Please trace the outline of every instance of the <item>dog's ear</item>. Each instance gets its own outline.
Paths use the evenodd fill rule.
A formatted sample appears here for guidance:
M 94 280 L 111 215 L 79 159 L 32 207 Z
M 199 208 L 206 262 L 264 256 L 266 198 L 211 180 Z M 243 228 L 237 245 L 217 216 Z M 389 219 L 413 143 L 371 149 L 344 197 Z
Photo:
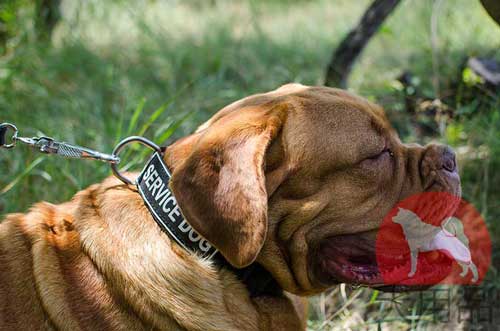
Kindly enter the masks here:
M 171 187 L 184 215 L 193 228 L 218 249 L 225 258 L 235 267 L 245 267 L 254 261 L 263 245 L 267 230 L 267 195 L 264 169 L 266 152 L 270 144 L 279 134 L 286 116 L 286 105 L 271 107 L 246 107 L 226 114 L 218 118 L 193 136 L 190 149 L 184 161 L 175 168 L 172 175 Z

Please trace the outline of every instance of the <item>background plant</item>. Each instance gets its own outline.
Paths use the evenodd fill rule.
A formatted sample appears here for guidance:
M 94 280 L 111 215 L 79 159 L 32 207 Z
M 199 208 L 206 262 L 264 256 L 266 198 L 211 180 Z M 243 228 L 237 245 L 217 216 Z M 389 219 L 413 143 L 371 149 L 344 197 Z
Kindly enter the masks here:
M 333 49 L 359 18 L 371 1 L 326 0 L 214 1 L 117 1 L 77 0 L 60 2 L 61 18 L 48 40 L 39 37 L 35 20 L 37 8 L 32 2 L 21 0 L 5 0 L 0 7 L 0 41 L 0 121 L 15 122 L 25 136 L 43 134 L 104 151 L 110 151 L 118 140 L 130 134 L 142 134 L 163 145 L 190 132 L 224 105 L 253 93 L 271 90 L 285 83 L 321 84 Z M 349 80 L 351 90 L 383 105 L 404 140 L 425 143 L 435 139 L 453 145 L 458 152 L 465 199 L 474 203 L 486 219 L 495 244 L 500 241 L 500 205 L 500 123 L 498 90 L 488 85 L 465 66 L 467 57 L 477 55 L 500 60 L 500 30 L 476 1 L 462 0 L 449 1 L 403 0 L 364 51 Z M 105 164 L 44 157 L 20 146 L 14 151 L 0 151 L 0 213 L 26 211 L 35 201 L 44 200 L 56 203 L 70 199 L 75 192 L 108 176 L 110 170 Z M 379 294 L 369 289 L 338 288 L 313 300 L 309 325 L 311 329 L 365 330 L 434 329 L 437 325 L 424 317 L 416 317 L 409 323 L 396 320 L 388 324 L 377 323 L 378 317 L 395 312 L 387 305 L 381 306 Z M 138 149 L 126 158 L 127 168 L 134 170 L 144 158 L 144 152 Z M 497 261 L 490 270 L 487 284 L 500 287 Z M 400 75 L 411 72 L 403 83 Z M 500 258 L 495 251 L 495 262 Z

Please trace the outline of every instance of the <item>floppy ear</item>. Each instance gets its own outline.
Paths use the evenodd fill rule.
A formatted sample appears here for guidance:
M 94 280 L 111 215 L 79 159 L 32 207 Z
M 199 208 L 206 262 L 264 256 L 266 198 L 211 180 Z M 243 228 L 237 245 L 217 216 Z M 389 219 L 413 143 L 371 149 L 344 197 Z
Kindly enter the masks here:
M 192 227 L 220 251 L 223 256 L 235 267 L 245 267 L 254 261 L 263 245 L 267 230 L 267 196 L 264 169 L 266 151 L 270 143 L 280 132 L 285 115 L 284 107 L 276 107 L 266 110 L 261 107 L 248 107 L 227 114 L 196 134 L 198 136 L 185 160 L 173 170 L 171 188 L 185 217 Z

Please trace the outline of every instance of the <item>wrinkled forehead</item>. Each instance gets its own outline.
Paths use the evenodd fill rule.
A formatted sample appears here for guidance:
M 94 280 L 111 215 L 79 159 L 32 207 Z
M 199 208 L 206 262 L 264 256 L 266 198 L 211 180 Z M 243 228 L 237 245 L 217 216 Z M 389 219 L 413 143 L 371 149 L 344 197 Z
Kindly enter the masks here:
M 311 89 L 294 95 L 296 107 L 289 115 L 283 132 L 290 154 L 300 154 L 304 157 L 313 159 L 317 161 L 334 157 L 339 166 L 343 164 L 351 164 L 363 157 L 369 156 L 383 148 L 386 138 L 392 130 L 381 107 L 373 104 L 361 98 L 340 90 L 331 89 L 321 90 Z
M 385 138 L 393 132 L 382 108 L 362 98 L 343 90 L 325 87 L 311 87 L 298 84 L 288 84 L 274 91 L 255 95 L 242 99 L 223 108 L 208 121 L 198 128 L 197 132 L 201 132 L 208 127 L 218 123 L 225 127 L 225 122 L 230 122 L 234 117 L 255 116 L 255 118 L 266 117 L 271 109 L 279 109 L 286 112 L 286 119 L 282 129 L 282 143 L 291 162 L 314 161 L 319 167 L 321 162 L 331 163 L 333 160 L 337 165 L 352 164 L 364 156 L 368 156 L 383 147 Z

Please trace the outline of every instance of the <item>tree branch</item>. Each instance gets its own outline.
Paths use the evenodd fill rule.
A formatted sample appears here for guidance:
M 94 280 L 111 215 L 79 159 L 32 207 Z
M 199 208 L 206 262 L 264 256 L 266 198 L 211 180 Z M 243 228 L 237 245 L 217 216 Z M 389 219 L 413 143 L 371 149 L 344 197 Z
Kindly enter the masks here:
M 328 66 L 325 81 L 325 85 L 332 86 L 336 86 L 344 88 L 347 86 L 347 80 L 354 63 L 370 39 L 376 32 L 387 17 L 395 8 L 399 4 L 401 0 L 375 0 L 365 12 L 357 26 L 352 30 L 349 33 L 340 44 L 334 53 Z

